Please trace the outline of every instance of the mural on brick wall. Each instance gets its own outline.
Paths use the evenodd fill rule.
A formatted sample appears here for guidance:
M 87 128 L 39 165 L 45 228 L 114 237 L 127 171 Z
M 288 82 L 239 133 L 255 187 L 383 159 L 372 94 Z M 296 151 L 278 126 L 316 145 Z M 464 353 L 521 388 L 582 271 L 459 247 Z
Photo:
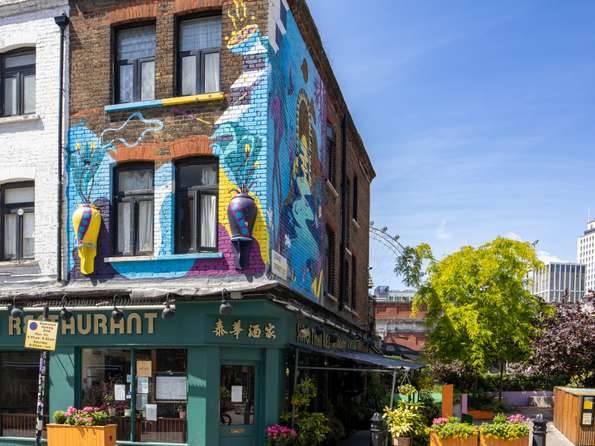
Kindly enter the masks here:
M 270 46 L 272 73 L 272 80 L 269 113 L 269 139 L 273 148 L 269 161 L 271 190 L 270 215 L 274 221 L 271 225 L 271 247 L 288 261 L 288 284 L 316 300 L 320 299 L 324 283 L 322 247 L 324 242 L 321 200 L 322 194 L 322 157 L 324 140 L 323 135 L 326 119 L 324 86 L 306 47 L 296 23 L 284 0 L 276 0 L 274 8 L 274 31 L 271 31 Z
M 269 238 L 263 210 L 267 208 L 266 178 L 267 154 L 267 99 L 269 66 L 266 39 L 261 36 L 260 29 L 242 1 L 236 0 L 227 15 L 233 26 L 232 34 L 226 37 L 222 51 L 227 50 L 244 61 L 242 73 L 231 86 L 227 108 L 213 124 L 178 105 L 172 109 L 168 119 L 185 119 L 196 125 L 196 132 L 188 137 L 175 139 L 167 138 L 167 119 L 147 119 L 139 112 L 132 113 L 123 123 L 95 131 L 84 121 L 70 127 L 67 157 L 69 215 L 74 224 L 69 226 L 68 237 L 70 249 L 69 267 L 76 278 L 80 273 L 101 279 L 114 277 L 133 278 L 169 278 L 240 274 L 251 278 L 263 275 L 269 256 Z M 216 155 L 219 159 L 218 216 L 218 252 L 195 255 L 175 255 L 174 229 L 175 213 L 175 160 L 187 154 Z M 154 183 L 154 245 L 152 258 L 141 261 L 103 261 L 113 254 L 113 230 L 110 216 L 114 166 L 118 163 L 137 160 L 155 162 Z M 97 241 L 89 240 L 90 236 L 97 237 Z M 86 247 L 95 251 L 87 253 Z

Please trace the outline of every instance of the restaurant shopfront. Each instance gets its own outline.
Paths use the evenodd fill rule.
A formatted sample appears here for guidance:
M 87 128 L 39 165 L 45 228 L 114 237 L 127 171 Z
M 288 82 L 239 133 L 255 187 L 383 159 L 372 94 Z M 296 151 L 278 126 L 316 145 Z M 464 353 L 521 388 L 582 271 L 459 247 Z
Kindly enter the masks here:
M 296 319 L 293 313 L 265 299 L 234 302 L 232 315 L 219 315 L 219 302 L 178 302 L 174 318 L 163 320 L 159 309 L 124 309 L 122 320 L 114 321 L 110 311 L 86 311 L 73 308 L 70 320 L 60 320 L 57 312 L 52 312 L 50 318 L 60 323 L 56 351 L 49 354 L 48 414 L 73 406 L 77 407 L 106 405 L 118 430 L 118 444 L 217 446 L 251 446 L 264 444 L 265 427 L 278 421 L 286 391 L 287 380 L 286 347 L 296 340 Z M 0 311 L 0 446 L 33 444 L 39 352 L 23 349 L 26 319 L 39 317 L 40 313 L 27 313 L 22 317 L 11 317 L 7 311 Z

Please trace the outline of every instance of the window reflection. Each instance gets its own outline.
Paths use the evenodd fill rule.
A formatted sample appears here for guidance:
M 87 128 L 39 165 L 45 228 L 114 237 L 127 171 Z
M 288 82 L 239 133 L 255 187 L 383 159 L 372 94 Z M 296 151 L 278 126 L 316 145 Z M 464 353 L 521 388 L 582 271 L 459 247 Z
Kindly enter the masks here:
M 228 425 L 250 425 L 254 424 L 254 406 L 255 366 L 241 366 L 227 365 L 221 367 L 220 409 L 221 424 Z

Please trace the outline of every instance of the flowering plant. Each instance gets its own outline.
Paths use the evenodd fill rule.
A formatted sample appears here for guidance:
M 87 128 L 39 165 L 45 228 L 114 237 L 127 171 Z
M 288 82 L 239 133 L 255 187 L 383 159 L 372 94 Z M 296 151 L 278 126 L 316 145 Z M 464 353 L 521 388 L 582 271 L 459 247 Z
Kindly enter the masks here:
M 456 417 L 441 417 L 433 420 L 433 423 L 431 429 L 441 439 L 448 439 L 452 438 L 465 439 L 477 435 L 477 429 L 473 426 L 462 422 Z
M 55 423 L 60 424 L 66 424 L 76 426 L 103 426 L 107 424 L 108 414 L 103 410 L 97 407 L 86 406 L 82 409 L 77 409 L 71 406 L 66 412 L 60 411 L 56 411 L 54 414 Z
M 521 414 L 517 414 L 506 417 L 504 414 L 499 414 L 493 418 L 493 423 L 480 425 L 480 432 L 484 436 L 510 440 L 527 437 L 529 433 L 528 419 Z
M 268 427 L 267 426 L 266 433 L 269 445 L 277 444 L 282 445 L 286 445 L 290 444 L 295 440 L 297 436 L 297 432 L 293 429 L 282 425 L 275 424 Z

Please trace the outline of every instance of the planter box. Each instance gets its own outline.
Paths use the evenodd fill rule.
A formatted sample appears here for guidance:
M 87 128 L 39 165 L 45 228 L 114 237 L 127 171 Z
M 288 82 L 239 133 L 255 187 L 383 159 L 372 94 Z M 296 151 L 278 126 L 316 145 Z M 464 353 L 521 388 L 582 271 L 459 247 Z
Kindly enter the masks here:
M 478 436 L 474 435 L 468 438 L 458 438 L 440 439 L 435 432 L 431 432 L 430 437 L 430 446 L 477 446 Z
M 492 420 L 494 416 L 494 412 L 493 411 L 485 410 L 475 410 L 471 409 L 467 411 L 467 414 L 472 416 L 474 420 Z
M 116 446 L 116 425 L 98 426 L 75 426 L 59 424 L 48 424 L 47 428 L 48 446 Z
M 517 439 L 511 440 L 495 438 L 495 437 L 480 435 L 480 446 L 528 446 L 529 442 L 529 437 L 524 437 Z

